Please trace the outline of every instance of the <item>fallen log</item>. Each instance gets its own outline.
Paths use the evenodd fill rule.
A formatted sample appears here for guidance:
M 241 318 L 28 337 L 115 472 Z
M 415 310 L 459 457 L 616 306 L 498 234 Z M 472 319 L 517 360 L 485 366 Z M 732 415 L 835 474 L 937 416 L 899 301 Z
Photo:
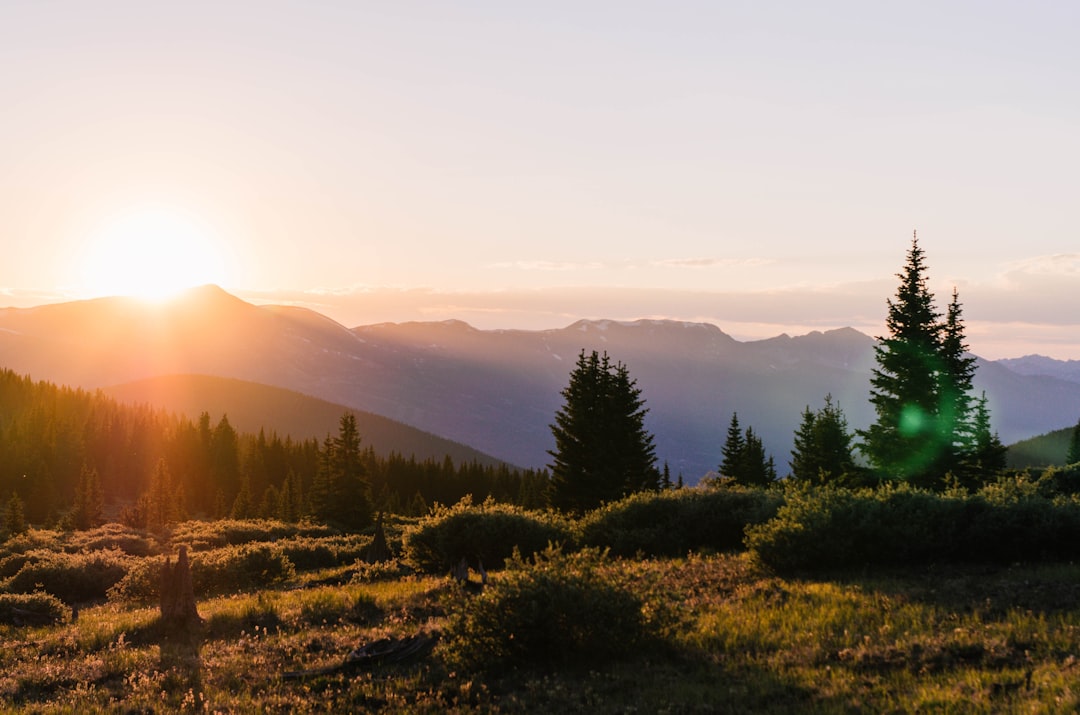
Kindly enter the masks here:
M 281 677 L 287 680 L 329 675 L 341 672 L 349 672 L 369 670 L 379 666 L 404 663 L 425 656 L 433 649 L 440 635 L 436 632 L 399 638 L 383 638 L 355 649 L 348 654 L 341 663 L 321 668 L 284 672 Z

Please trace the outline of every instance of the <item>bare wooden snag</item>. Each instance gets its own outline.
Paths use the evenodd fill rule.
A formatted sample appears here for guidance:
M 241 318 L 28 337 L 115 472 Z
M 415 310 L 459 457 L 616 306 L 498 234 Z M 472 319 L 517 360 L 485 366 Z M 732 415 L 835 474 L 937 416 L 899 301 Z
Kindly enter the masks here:
M 186 546 L 180 546 L 177 562 L 174 566 L 168 557 L 163 567 L 160 594 L 160 604 L 161 620 L 167 629 L 178 631 L 191 631 L 201 624 L 203 619 L 198 614 L 195 600 L 191 573 Z
M 381 511 L 376 519 L 374 538 L 372 544 L 365 550 L 364 559 L 367 563 L 381 563 L 389 560 L 393 558 L 393 554 L 389 547 L 385 534 L 383 523 L 383 514 Z

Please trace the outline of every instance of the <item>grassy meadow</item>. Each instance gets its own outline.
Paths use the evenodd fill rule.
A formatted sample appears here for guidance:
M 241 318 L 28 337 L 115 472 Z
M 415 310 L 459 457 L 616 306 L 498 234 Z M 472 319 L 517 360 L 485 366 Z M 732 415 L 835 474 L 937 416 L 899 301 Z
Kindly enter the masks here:
M 361 559 L 371 535 L 340 535 L 324 527 L 264 521 L 181 523 L 164 536 L 111 525 L 84 532 L 31 531 L 0 544 L 0 705 L 9 712 L 649 712 L 855 713 L 860 712 L 1067 713 L 1080 709 L 1080 568 L 1061 559 L 1002 562 L 865 565 L 839 570 L 773 568 L 756 550 L 699 548 L 676 553 L 627 552 L 580 542 L 603 531 L 598 515 L 575 522 L 490 504 L 446 508 L 422 519 L 392 519 L 387 534 L 398 559 L 371 565 Z M 452 554 L 460 539 L 509 543 L 536 526 L 565 530 L 566 544 L 510 555 L 503 569 L 488 561 L 489 582 L 479 595 L 463 588 L 442 570 L 436 553 Z M 179 544 L 188 544 L 202 627 L 192 635 L 165 634 L 158 622 L 154 574 Z M 284 674 L 336 665 L 362 643 L 419 634 L 439 634 L 434 650 L 412 662 L 305 677 Z M 686 497 L 634 497 L 626 509 L 672 503 L 701 509 L 706 498 L 688 491 Z M 27 613 L 50 613 L 51 624 L 26 623 Z

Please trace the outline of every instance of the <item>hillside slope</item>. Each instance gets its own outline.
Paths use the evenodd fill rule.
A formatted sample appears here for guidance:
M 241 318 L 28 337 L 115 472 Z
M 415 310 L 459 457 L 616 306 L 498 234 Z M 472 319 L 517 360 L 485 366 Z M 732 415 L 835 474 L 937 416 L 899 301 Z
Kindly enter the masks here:
M 393 452 L 409 457 L 440 460 L 449 455 L 456 463 L 471 462 L 495 466 L 503 462 L 469 447 L 378 415 L 336 404 L 289 390 L 235 379 L 201 375 L 168 375 L 103 388 L 102 392 L 123 403 L 152 405 L 197 421 L 201 413 L 208 412 L 215 421 L 225 414 L 237 431 L 256 434 L 261 430 L 298 440 L 338 434 L 340 416 L 349 411 L 355 416 L 364 446 L 371 446 L 381 457 Z

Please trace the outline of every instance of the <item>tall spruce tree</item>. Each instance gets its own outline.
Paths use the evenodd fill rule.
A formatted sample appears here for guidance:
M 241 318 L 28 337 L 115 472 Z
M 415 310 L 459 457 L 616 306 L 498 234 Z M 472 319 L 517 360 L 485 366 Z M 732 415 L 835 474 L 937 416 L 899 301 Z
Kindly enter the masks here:
M 370 488 L 361 456 L 360 439 L 355 415 L 346 411 L 339 420 L 339 434 L 335 437 L 327 436 L 323 443 L 318 472 L 312 487 L 312 510 L 316 518 L 353 530 L 362 529 L 372 523 L 372 510 Z
M 740 473 L 742 461 L 746 445 L 746 441 L 738 420 L 737 412 L 734 412 L 726 434 L 726 439 L 722 449 L 722 461 L 718 468 L 721 475 L 734 478 Z
M 940 408 L 938 419 L 946 443 L 938 466 L 943 471 L 958 472 L 977 447 L 973 421 L 971 392 L 976 360 L 969 352 L 965 337 L 958 291 L 954 288 L 942 330 L 940 353 L 942 368 L 939 377 Z M 985 416 L 989 418 L 988 410 Z
M 862 439 L 861 449 L 882 477 L 903 479 L 920 486 L 940 488 L 948 471 L 957 469 L 968 458 L 973 445 L 970 424 L 970 391 L 974 360 L 966 353 L 959 300 L 955 291 L 944 323 L 934 306 L 933 296 L 927 287 L 925 255 L 915 236 L 912 241 L 895 299 L 889 299 L 886 323 L 889 337 L 879 337 L 875 350 L 877 365 L 871 377 L 871 400 L 877 416 L 876 423 L 859 434 Z
M 634 492 L 658 487 L 660 475 L 655 466 L 656 458 L 653 437 L 644 427 L 644 418 L 648 411 L 635 380 L 630 378 L 627 367 L 621 363 L 613 365 L 605 352 L 602 357 L 594 350 L 588 356 L 582 349 L 567 386 L 561 392 L 564 402 L 550 428 L 555 439 L 555 448 L 547 453 L 553 458 L 551 488 L 552 504 L 562 510 L 581 513 Z

